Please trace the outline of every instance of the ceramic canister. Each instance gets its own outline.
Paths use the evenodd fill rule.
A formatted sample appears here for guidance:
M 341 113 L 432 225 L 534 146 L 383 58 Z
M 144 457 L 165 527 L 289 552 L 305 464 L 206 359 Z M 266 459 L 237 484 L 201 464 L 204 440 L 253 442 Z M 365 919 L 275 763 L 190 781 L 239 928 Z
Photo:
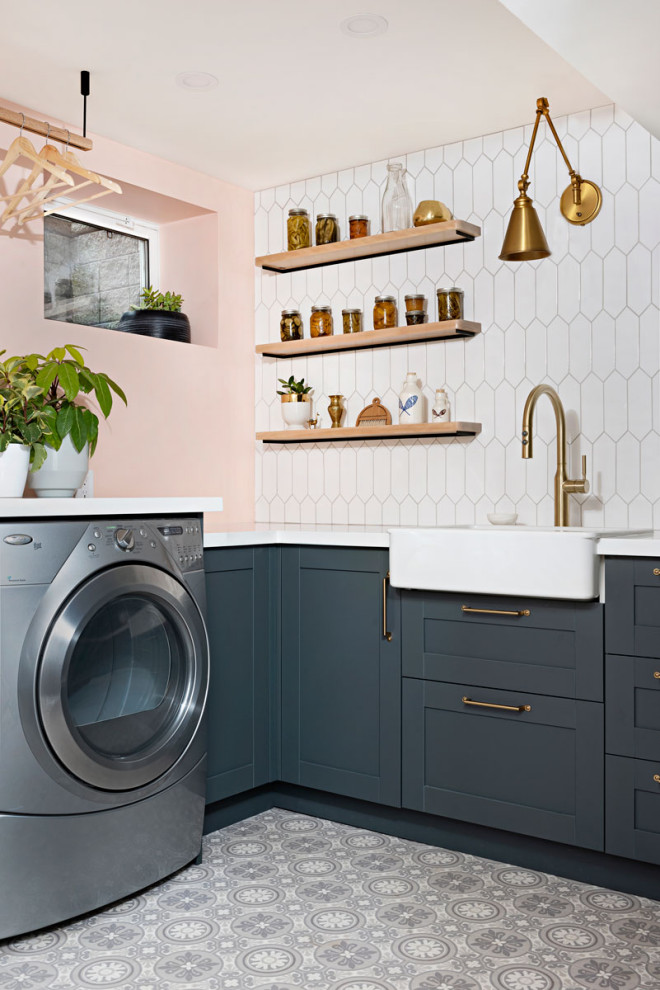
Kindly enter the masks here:
M 399 424 L 418 424 L 424 422 L 423 409 L 423 401 L 421 389 L 417 386 L 417 376 L 416 372 L 408 372 L 406 378 L 399 396 Z

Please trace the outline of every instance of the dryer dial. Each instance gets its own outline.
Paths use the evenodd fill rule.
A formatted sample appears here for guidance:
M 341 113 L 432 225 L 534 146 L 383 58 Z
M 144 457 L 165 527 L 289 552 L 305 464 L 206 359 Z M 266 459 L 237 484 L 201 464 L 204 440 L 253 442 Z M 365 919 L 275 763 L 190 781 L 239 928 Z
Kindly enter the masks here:
M 117 529 L 115 536 L 115 541 L 118 548 L 124 551 L 130 551 L 134 549 L 135 543 L 134 535 L 132 529 Z

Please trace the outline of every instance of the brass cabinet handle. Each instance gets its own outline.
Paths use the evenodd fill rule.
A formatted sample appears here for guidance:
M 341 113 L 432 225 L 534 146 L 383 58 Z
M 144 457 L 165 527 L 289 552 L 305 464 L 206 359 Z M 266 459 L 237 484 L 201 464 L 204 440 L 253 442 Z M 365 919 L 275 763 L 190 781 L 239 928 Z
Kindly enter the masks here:
M 464 605 L 460 609 L 465 613 L 497 615 L 517 617 L 530 616 L 531 613 L 529 609 L 517 610 L 504 610 L 492 609 L 476 608 Z
M 653 675 L 654 678 L 656 679 L 660 679 L 660 671 L 655 671 Z
M 519 712 L 528 712 L 532 710 L 530 705 L 511 706 L 475 701 L 463 696 L 462 699 L 462 703 L 466 705 L 501 710 Z
M 388 623 L 387 620 L 387 583 L 391 573 L 388 571 L 382 582 L 383 613 L 383 636 L 388 642 L 392 642 L 392 633 L 387 628 Z
M 660 576 L 660 568 L 654 568 L 653 571 L 653 575 L 656 576 Z
M 657 783 L 660 783 L 660 774 L 654 774 L 653 777 L 653 781 Z

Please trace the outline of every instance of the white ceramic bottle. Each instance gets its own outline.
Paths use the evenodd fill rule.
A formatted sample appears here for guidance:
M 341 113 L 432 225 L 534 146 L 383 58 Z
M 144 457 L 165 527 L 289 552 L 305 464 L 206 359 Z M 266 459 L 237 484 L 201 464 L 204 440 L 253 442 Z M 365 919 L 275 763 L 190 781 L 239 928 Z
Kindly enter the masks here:
M 408 425 L 411 424 L 418 424 L 424 422 L 423 407 L 423 399 L 421 391 L 417 384 L 417 376 L 416 372 L 408 372 L 406 378 L 399 396 L 399 423 Z
M 431 421 L 435 423 L 451 421 L 451 412 L 450 403 L 446 392 L 444 388 L 438 388 L 435 393 L 435 401 L 432 410 L 432 417 Z

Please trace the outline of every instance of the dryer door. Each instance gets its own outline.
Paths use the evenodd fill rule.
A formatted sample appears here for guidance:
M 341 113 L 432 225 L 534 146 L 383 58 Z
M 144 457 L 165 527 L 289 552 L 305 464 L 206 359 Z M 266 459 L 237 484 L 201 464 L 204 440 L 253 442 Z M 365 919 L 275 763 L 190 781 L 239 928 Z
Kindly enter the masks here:
M 131 564 L 114 567 L 89 579 L 72 593 L 52 623 L 42 648 L 37 683 L 37 698 L 41 721 L 48 743 L 66 769 L 85 783 L 101 789 L 124 790 L 140 787 L 163 775 L 176 764 L 197 731 L 202 718 L 208 683 L 208 645 L 203 618 L 184 585 L 157 567 Z

